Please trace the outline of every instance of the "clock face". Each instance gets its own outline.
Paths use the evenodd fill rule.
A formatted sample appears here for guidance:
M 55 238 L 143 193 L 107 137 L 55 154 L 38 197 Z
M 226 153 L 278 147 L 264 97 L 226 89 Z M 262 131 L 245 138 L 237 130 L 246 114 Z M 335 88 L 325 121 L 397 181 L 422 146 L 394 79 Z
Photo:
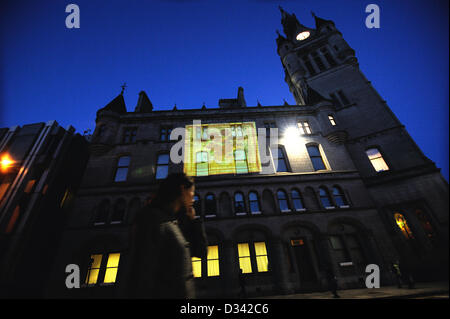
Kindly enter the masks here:
M 296 38 L 299 42 L 300 41 L 304 40 L 310 36 L 310 32 L 308 31 L 304 31 L 300 33 L 299 33 Z

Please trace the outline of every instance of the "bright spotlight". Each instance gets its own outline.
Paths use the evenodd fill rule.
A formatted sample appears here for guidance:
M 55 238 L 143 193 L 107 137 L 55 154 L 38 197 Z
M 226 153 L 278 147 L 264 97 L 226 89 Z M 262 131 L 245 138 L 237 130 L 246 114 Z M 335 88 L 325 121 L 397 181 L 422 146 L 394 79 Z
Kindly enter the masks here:
M 7 155 L 3 155 L 0 161 L 0 166 L 2 171 L 6 171 L 9 167 L 11 167 L 14 162 L 9 156 L 9 155 L 5 154 Z

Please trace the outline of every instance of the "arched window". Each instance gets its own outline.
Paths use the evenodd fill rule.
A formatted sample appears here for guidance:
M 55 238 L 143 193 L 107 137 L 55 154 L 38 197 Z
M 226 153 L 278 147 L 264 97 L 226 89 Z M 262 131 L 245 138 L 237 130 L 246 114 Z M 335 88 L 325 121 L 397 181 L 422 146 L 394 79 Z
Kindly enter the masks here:
M 305 207 L 299 191 L 295 189 L 294 188 L 291 192 L 293 206 L 296 211 L 304 211 L 305 209 Z
M 416 215 L 427 237 L 430 241 L 431 244 L 434 245 L 436 244 L 436 235 L 434 230 L 431 224 L 429 217 L 425 212 L 420 209 L 416 209 L 415 212 Z
M 307 148 L 308 153 L 314 169 L 315 171 L 320 170 L 324 170 L 327 168 L 326 167 L 322 158 L 318 145 L 308 145 Z
M 239 174 L 244 174 L 248 173 L 248 168 L 245 150 L 236 150 L 234 154 L 235 158 L 235 163 L 236 173 Z
M 196 176 L 208 176 L 208 153 L 205 151 L 201 151 L 196 153 Z
M 348 202 L 341 188 L 337 186 L 334 186 L 332 191 L 334 200 L 337 206 L 340 207 L 344 207 L 344 208 L 349 206 L 348 203 Z
M 157 158 L 156 171 L 156 179 L 164 179 L 168 176 L 169 166 L 169 154 L 165 153 L 166 154 L 159 154 Z
M 244 198 L 243 194 L 239 192 L 236 192 L 234 198 L 235 199 L 234 204 L 235 214 L 238 215 L 245 215 L 246 213 Z
M 365 151 L 372 165 L 376 172 L 380 172 L 389 170 L 389 168 L 384 159 L 381 153 L 378 148 L 371 148 Z
M 414 237 L 410 228 L 409 227 L 405 217 L 400 213 L 394 213 L 394 217 L 397 225 L 407 240 L 408 239 L 414 239 Z
M 130 162 L 130 156 L 123 156 L 118 159 L 116 171 L 114 181 L 117 182 L 127 181 L 128 170 Z
M 102 225 L 106 223 L 109 215 L 110 205 L 110 204 L 109 200 L 105 199 L 100 204 L 97 209 L 95 218 L 94 223 L 94 225 Z
M 212 194 L 208 194 L 205 198 L 205 217 L 212 217 L 216 216 L 217 212 L 216 200 L 214 195 Z
M 272 150 L 272 156 L 273 160 L 276 170 L 276 172 L 288 172 L 287 162 L 286 159 L 284 151 L 281 147 L 278 147 Z
M 259 214 L 261 213 L 259 204 L 258 195 L 256 192 L 253 191 L 249 193 L 249 202 L 250 212 L 253 214 Z
M 286 193 L 282 190 L 280 190 L 277 192 L 277 196 L 279 208 L 281 212 L 288 212 L 290 211 L 288 202 Z
M 322 205 L 325 209 L 334 207 L 332 203 L 331 199 L 327 190 L 325 187 L 320 187 L 319 190 L 319 194 Z
M 125 215 L 126 208 L 126 204 L 125 200 L 121 198 L 117 200 L 114 206 L 114 208 L 111 219 L 111 224 L 117 224 L 122 223 Z
M 328 117 L 329 120 L 331 125 L 334 126 L 336 126 L 336 123 L 333 115 L 329 114 Z
M 194 196 L 194 204 L 193 206 L 196 212 L 196 215 L 201 215 L 202 211 L 201 213 L 201 205 L 200 198 L 196 193 Z

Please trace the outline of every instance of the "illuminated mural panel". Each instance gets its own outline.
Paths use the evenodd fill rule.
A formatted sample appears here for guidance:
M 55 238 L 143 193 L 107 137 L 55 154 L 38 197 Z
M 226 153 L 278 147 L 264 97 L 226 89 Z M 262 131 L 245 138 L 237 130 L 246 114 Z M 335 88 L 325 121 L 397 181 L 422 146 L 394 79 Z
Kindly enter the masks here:
M 261 164 L 259 154 L 255 122 L 232 123 L 194 124 L 195 125 L 187 125 L 186 127 L 184 161 L 184 172 L 190 176 L 204 176 L 224 174 L 244 174 L 257 172 L 261 172 Z

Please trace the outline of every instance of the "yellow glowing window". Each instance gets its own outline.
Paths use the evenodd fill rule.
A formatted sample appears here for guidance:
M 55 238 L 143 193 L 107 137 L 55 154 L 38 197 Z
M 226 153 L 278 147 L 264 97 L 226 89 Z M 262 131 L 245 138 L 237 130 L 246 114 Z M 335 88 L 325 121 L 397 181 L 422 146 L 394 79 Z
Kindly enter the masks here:
M 191 260 L 192 260 L 192 264 L 193 276 L 197 278 L 202 276 L 202 271 L 201 258 L 196 257 L 192 257 Z
M 102 258 L 102 254 L 94 254 L 96 255 L 91 255 L 90 265 L 89 266 L 85 283 L 90 285 L 92 284 L 96 284 L 98 279 L 98 277 L 100 270 Z
M 216 245 L 212 246 L 208 246 L 207 261 L 208 278 L 209 277 L 214 276 L 218 276 L 220 275 L 219 266 L 219 260 L 218 247 L 219 246 Z
M 256 260 L 258 272 L 267 272 L 268 270 L 268 263 L 267 252 L 265 242 L 255 242 L 254 244 L 255 250 Z
M 312 132 L 310 128 L 309 123 L 306 121 L 300 121 L 302 122 L 298 122 L 298 127 L 300 131 L 301 134 L 312 134 Z
M 208 153 L 204 151 L 200 152 L 197 152 L 196 157 L 196 176 L 207 176 L 208 174 Z
M 120 256 L 120 253 L 110 253 L 108 257 L 105 274 L 104 281 L 102 282 L 107 283 L 115 283 L 117 274 Z
M 239 243 L 238 245 L 239 265 L 242 270 L 243 273 L 252 273 L 252 269 L 251 262 L 249 247 L 248 243 Z
M 386 171 L 390 169 L 384 160 L 380 152 L 377 148 L 371 148 L 366 151 L 366 153 L 372 165 L 376 171 L 377 172 Z
M 413 239 L 414 237 L 409 227 L 405 218 L 402 214 L 398 213 L 395 213 L 394 216 L 396 222 L 398 227 L 399 227 L 404 236 L 408 239 Z
M 335 126 L 336 124 L 334 117 L 332 115 L 328 115 L 328 118 L 332 126 Z

